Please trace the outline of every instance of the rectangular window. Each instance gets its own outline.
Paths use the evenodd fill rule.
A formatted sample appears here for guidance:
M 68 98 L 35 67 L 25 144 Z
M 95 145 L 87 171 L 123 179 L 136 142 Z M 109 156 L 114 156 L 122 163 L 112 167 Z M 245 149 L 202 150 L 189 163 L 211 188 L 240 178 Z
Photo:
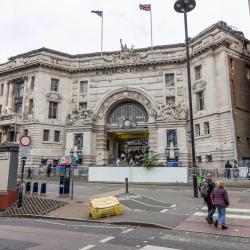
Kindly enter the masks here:
M 196 137 L 199 137 L 200 135 L 200 124 L 196 124 L 195 127 L 195 133 Z
M 51 119 L 55 119 L 57 118 L 57 114 L 58 104 L 57 102 L 49 102 L 49 113 L 48 118 Z
M 20 82 L 16 84 L 16 98 L 20 98 L 23 97 L 24 91 L 24 82 Z
M 213 155 L 206 155 L 206 158 L 207 162 L 212 162 L 213 161 L 212 156 Z
M 205 104 L 204 106 L 204 91 L 201 91 L 196 94 L 197 96 L 197 110 L 204 110 L 205 106 L 204 108 Z
M 0 96 L 3 96 L 4 88 L 4 84 L 1 84 L 0 91 Z
M 22 103 L 18 103 L 16 104 L 15 105 L 15 111 L 18 116 L 21 116 L 22 112 Z
M 54 131 L 54 142 L 60 142 L 60 131 Z
M 170 87 L 174 86 L 175 81 L 174 80 L 174 74 L 172 73 L 170 74 L 165 74 L 165 85 L 166 87 Z
M 2 132 L 0 132 L 0 143 L 2 143 Z
M 2 113 L 2 105 L 0 105 L 0 116 Z
M 77 147 L 79 150 L 83 148 L 83 134 L 75 134 L 74 139 L 74 145 L 77 146 Z
M 29 102 L 29 111 L 28 109 L 29 114 L 32 114 L 33 112 L 33 99 L 30 99 Z
M 209 122 L 205 122 L 204 125 L 204 133 L 205 135 L 209 135 L 210 133 L 210 131 Z
M 88 92 L 88 81 L 81 81 L 80 84 L 80 93 L 85 94 L 89 93 Z
M 80 102 L 79 105 L 79 109 L 82 110 L 87 110 L 87 102 Z
M 34 89 L 35 79 L 34 75 L 31 79 L 31 84 L 30 88 L 33 90 Z
M 199 66 L 195 67 L 195 80 L 200 80 L 202 78 L 201 71 L 202 68 L 200 64 Z
M 59 79 L 56 79 L 52 78 L 51 81 L 51 91 L 58 92 L 59 90 Z
M 175 96 L 167 96 L 166 99 L 166 104 L 171 103 L 175 103 Z
M 172 130 L 167 130 L 167 146 L 170 147 L 173 142 L 173 146 L 176 146 L 177 144 L 177 134 L 176 130 L 170 129 Z
M 43 141 L 49 141 L 49 130 L 43 130 Z

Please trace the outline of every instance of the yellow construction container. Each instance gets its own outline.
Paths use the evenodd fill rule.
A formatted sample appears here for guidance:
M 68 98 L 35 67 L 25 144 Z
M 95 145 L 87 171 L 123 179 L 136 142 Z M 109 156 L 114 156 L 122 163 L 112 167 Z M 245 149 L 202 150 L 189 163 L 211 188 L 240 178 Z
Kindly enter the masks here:
M 109 197 L 105 197 L 92 199 L 89 200 L 89 209 L 90 207 L 89 217 L 93 219 L 99 219 L 105 217 L 113 216 L 118 215 L 122 215 L 123 213 L 123 209 L 119 202 L 117 198 L 113 196 L 107 196 Z

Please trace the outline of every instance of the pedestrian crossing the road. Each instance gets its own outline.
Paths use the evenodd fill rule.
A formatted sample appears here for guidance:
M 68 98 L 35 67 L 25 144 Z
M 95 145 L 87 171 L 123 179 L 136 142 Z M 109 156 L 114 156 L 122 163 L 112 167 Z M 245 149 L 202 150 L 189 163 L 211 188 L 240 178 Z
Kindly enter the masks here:
M 221 230 L 221 228 L 216 228 L 212 225 L 207 224 L 205 218 L 207 215 L 207 207 L 203 206 L 200 210 L 195 212 L 189 216 L 175 228 L 179 229 L 189 231 L 209 233 L 224 234 L 234 236 L 250 237 L 250 209 L 244 208 L 240 208 L 228 207 L 226 210 L 226 225 L 228 226 L 228 230 Z M 217 212 L 214 213 L 214 219 L 216 218 Z

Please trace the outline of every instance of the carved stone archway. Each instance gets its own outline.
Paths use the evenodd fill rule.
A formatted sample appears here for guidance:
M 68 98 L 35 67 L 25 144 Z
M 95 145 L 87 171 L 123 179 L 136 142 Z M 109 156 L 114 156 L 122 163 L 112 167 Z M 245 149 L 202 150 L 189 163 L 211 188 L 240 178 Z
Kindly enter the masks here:
M 118 104 L 125 101 L 135 101 L 139 103 L 145 108 L 147 112 L 149 117 L 149 121 L 151 122 L 155 121 L 156 110 L 156 106 L 154 102 L 152 97 L 143 90 L 142 89 L 128 88 L 122 88 L 111 92 L 101 99 L 96 106 L 96 107 L 94 111 L 94 115 L 96 116 L 96 123 L 100 124 L 105 125 L 109 111 L 111 110 Z

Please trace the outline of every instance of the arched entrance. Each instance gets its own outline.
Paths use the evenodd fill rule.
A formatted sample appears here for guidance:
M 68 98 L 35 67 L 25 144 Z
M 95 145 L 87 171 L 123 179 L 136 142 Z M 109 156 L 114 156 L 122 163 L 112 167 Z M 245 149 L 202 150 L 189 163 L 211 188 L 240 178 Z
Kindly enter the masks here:
M 106 117 L 107 146 L 108 154 L 108 163 L 114 163 L 117 158 L 121 158 L 121 165 L 127 165 L 132 157 L 138 166 L 141 164 L 142 157 L 144 153 L 148 150 L 148 142 L 149 138 L 148 125 L 147 125 L 149 117 L 148 118 L 148 113 L 144 106 L 138 102 L 130 100 L 124 100 L 126 101 L 121 101 L 110 109 Z

